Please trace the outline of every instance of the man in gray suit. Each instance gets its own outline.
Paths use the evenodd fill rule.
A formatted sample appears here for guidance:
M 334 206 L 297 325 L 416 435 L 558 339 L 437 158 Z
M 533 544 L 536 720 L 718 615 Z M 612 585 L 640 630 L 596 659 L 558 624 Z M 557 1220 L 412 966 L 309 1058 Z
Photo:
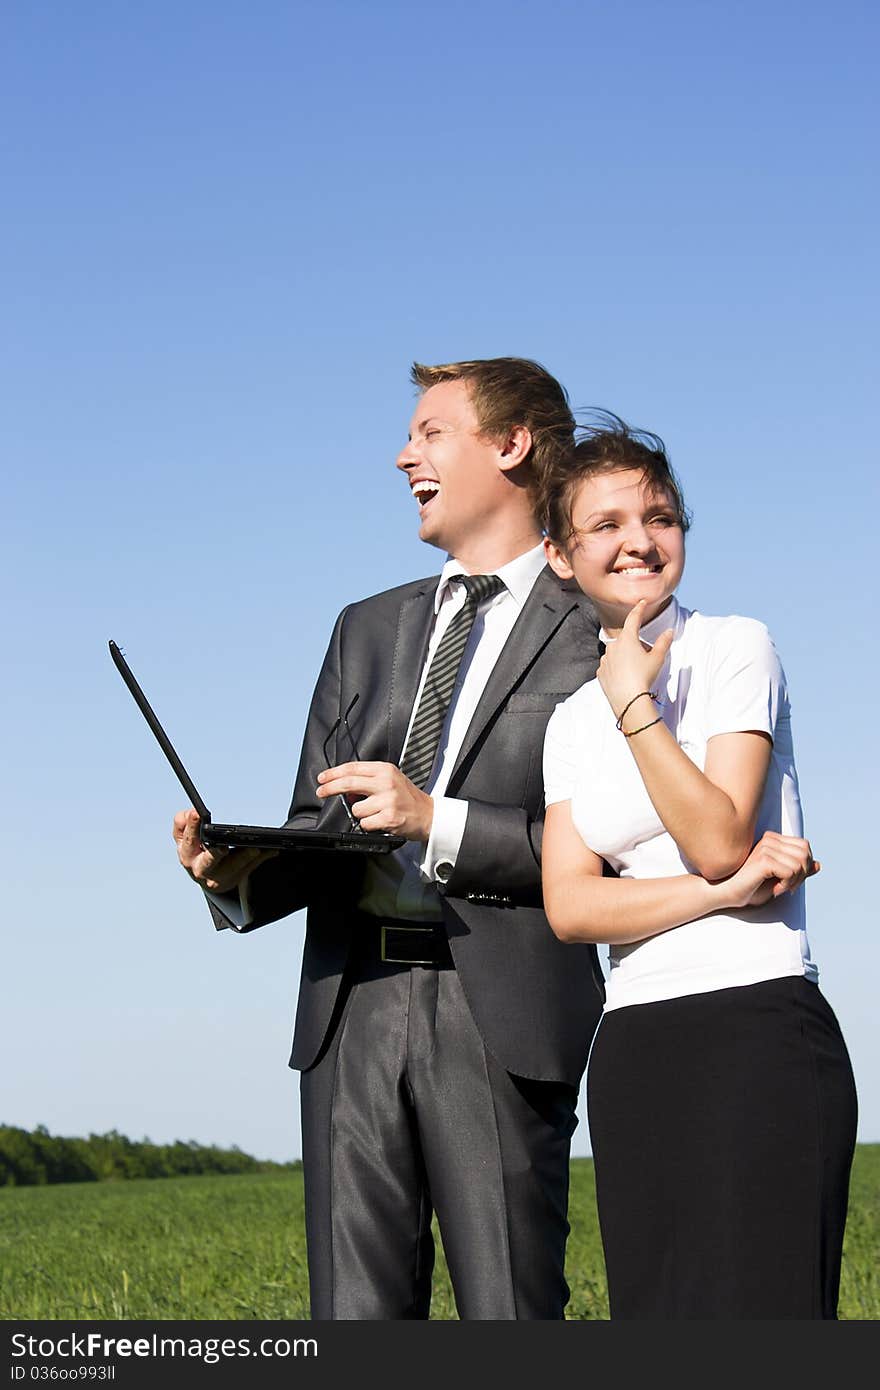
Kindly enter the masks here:
M 543 803 L 542 749 L 545 727 L 555 705 L 596 673 L 599 629 L 590 602 L 546 567 L 536 509 L 536 490 L 546 460 L 572 443 L 574 423 L 563 387 L 538 364 L 518 357 L 412 368 L 420 394 L 398 465 L 418 507 L 421 539 L 447 553 L 442 573 L 349 605 L 337 619 L 310 709 L 288 824 L 335 829 L 354 823 L 406 837 L 406 847 L 384 857 L 313 851 L 270 857 L 255 851 L 209 851 L 199 843 L 196 811 L 179 812 L 173 827 L 181 863 L 207 893 L 215 925 L 248 931 L 306 906 L 307 928 L 291 1065 L 300 1070 L 311 1317 L 330 1319 L 428 1318 L 434 1253 L 430 1220 L 436 1214 L 461 1319 L 560 1319 L 569 1295 L 564 1276 L 570 1146 L 580 1081 L 604 995 L 595 947 L 559 943 L 542 910 L 540 863 Z

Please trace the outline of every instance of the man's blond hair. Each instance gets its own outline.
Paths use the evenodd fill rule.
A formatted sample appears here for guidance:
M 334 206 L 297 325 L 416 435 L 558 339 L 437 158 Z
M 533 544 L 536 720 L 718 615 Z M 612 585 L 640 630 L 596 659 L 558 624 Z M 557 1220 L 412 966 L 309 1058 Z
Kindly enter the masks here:
M 559 457 L 573 448 L 575 424 L 566 390 L 543 366 L 532 360 L 513 356 L 433 365 L 412 363 L 411 380 L 423 392 L 443 382 L 460 380 L 466 383 L 482 435 L 497 440 L 521 425 L 528 428 L 532 437 L 532 447 L 524 462 L 530 494 L 536 499 L 546 473 Z

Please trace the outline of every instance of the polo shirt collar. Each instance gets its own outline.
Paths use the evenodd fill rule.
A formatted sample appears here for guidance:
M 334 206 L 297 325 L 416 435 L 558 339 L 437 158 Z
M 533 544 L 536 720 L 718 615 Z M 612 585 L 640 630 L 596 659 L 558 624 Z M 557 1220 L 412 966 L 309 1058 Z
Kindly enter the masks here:
M 543 544 L 543 542 L 493 571 L 504 583 L 507 590 L 521 610 L 526 601 L 538 576 L 545 567 L 546 561 Z M 469 573 L 458 561 L 450 556 L 443 567 L 434 600 L 435 615 L 439 610 L 452 578 Z

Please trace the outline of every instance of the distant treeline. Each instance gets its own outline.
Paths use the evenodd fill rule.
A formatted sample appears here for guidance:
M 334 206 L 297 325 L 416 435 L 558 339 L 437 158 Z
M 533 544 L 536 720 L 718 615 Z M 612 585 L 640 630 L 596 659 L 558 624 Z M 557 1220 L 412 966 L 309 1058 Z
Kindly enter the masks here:
M 268 1172 L 296 1166 L 258 1160 L 235 1147 L 228 1149 L 177 1140 L 170 1144 L 154 1144 L 148 1139 L 134 1141 L 114 1131 L 99 1135 L 91 1134 L 86 1138 L 53 1136 L 41 1125 L 32 1132 L 0 1124 L 0 1186 L 12 1186 L 167 1177 L 188 1175 Z

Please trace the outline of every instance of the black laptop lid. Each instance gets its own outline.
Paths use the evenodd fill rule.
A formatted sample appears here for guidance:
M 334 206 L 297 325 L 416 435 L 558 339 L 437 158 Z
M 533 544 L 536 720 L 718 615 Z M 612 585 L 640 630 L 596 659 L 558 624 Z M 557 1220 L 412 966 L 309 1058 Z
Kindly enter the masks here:
M 113 660 L 183 787 L 202 820 L 210 823 L 211 815 L 143 692 L 130 669 L 118 645 L 111 639 L 109 643 L 109 650 Z
M 109 647 L 112 658 L 126 684 L 200 818 L 200 837 L 204 845 L 234 847 L 261 847 L 269 849 L 337 849 L 365 853 L 389 853 L 406 843 L 405 838 L 382 832 L 347 831 L 339 832 L 300 827 L 271 827 L 219 824 L 212 821 L 211 814 L 116 643 L 110 639 Z

